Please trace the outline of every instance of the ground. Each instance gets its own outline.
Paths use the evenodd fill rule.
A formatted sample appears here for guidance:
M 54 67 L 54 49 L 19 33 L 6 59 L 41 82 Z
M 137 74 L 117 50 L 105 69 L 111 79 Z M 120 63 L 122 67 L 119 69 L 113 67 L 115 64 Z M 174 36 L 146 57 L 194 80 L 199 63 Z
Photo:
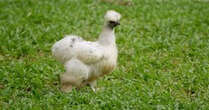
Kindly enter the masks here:
M 37 110 L 42 109 L 46 110 L 51 109 L 85 109 L 90 110 L 95 109 L 110 110 L 129 110 L 160 109 L 169 110 L 175 109 L 198 110 L 205 110 L 209 108 L 209 9 L 209 0 L 134 0 L 128 4 L 117 2 L 112 2 L 96 0 L 0 0 L 0 109 L 13 109 L 18 110 L 22 109 L 26 110 L 31 109 Z M 104 21 L 103 17 L 106 11 L 112 9 L 118 11 L 122 14 L 121 24 L 116 30 L 116 36 L 119 53 L 118 63 L 117 68 L 113 73 L 106 76 L 98 81 L 98 87 L 101 89 L 95 93 L 89 87 L 85 87 L 80 90 L 74 90 L 70 93 L 62 93 L 59 88 L 59 76 L 64 70 L 61 64 L 55 61 L 50 52 L 51 46 L 58 40 L 67 34 L 75 34 L 81 36 L 85 39 L 93 41 L 96 40 L 100 32 Z

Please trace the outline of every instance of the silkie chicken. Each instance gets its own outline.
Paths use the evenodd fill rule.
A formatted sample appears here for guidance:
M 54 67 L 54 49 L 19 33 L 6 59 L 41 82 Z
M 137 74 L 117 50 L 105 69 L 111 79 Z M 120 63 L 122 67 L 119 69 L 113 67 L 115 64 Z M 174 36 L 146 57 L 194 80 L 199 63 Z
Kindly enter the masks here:
M 115 39 L 115 35 L 114 31 L 115 27 L 119 25 L 121 16 L 118 12 L 111 10 L 105 14 L 105 21 L 103 29 L 97 41 L 93 42 L 83 40 L 81 37 L 73 35 L 68 35 L 66 36 L 62 39 L 54 44 L 52 48 L 52 53 L 56 60 L 64 64 L 65 69 L 64 73 L 60 75 L 61 89 L 64 92 L 69 92 L 71 91 L 73 87 L 80 88 L 88 84 L 89 84 L 93 91 L 95 92 L 96 90 L 96 80 L 101 77 L 109 73 L 111 73 L 116 66 L 117 62 L 118 53 L 116 44 Z

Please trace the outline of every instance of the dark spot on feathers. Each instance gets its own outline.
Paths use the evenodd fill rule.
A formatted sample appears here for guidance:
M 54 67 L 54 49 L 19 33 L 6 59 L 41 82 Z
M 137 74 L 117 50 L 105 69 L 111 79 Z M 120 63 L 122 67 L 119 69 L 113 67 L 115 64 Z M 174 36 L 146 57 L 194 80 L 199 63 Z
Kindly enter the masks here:
M 75 42 L 76 39 L 74 38 L 72 38 L 72 42 Z
M 77 38 L 73 38 L 71 39 L 72 41 L 71 45 L 69 45 L 72 49 L 73 47 L 73 45 L 76 39 Z
M 73 45 L 70 45 L 71 48 L 73 48 Z
M 104 54 L 101 58 L 102 59 L 104 59 L 105 58 Z

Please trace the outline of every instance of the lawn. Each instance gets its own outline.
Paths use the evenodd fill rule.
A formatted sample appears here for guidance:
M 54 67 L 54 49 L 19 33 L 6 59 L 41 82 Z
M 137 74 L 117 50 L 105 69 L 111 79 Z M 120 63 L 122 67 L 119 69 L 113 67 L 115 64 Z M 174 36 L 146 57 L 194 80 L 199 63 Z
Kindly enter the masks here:
M 30 109 L 37 110 L 41 109 L 46 110 L 55 109 L 59 110 L 64 109 L 101 110 L 148 110 L 152 109 L 165 110 L 181 109 L 192 110 L 209 110 L 209 0 L 133 0 L 131 5 L 120 4 L 119 2 L 110 3 L 99 0 L 0 0 L 0 109 L 19 110 L 28 110 Z M 65 34 L 73 34 L 81 36 L 85 39 L 93 41 L 96 40 L 101 30 L 104 20 L 103 16 L 110 8 L 119 12 L 122 14 L 121 25 L 115 29 L 119 54 L 117 67 L 112 73 L 98 80 L 98 87 L 101 89 L 95 93 L 89 87 L 85 87 L 78 91 L 74 90 L 70 93 L 62 93 L 59 88 L 59 76 L 64 70 L 63 66 L 54 59 L 51 54 L 51 46 L 58 40 L 62 39 Z

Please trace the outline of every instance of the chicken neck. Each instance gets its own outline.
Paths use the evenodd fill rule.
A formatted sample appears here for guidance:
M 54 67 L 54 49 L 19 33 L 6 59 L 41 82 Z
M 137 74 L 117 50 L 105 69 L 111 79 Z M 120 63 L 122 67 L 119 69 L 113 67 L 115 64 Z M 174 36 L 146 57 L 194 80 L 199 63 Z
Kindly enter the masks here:
M 112 28 L 107 25 L 105 25 L 102 30 L 101 34 L 100 34 L 98 42 L 103 45 L 115 45 L 115 37 L 114 28 Z

